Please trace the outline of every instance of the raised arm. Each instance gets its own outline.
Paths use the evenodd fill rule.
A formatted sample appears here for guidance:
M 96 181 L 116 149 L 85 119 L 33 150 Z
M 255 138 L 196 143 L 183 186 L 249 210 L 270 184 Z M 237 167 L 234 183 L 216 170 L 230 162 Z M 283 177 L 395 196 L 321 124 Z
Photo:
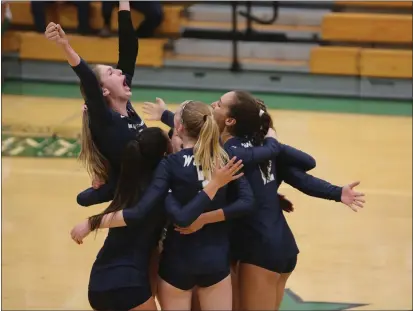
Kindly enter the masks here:
M 88 65 L 73 49 L 70 45 L 68 40 L 61 26 L 54 23 L 49 23 L 46 29 L 45 34 L 48 40 L 55 42 L 61 49 L 65 55 L 69 64 L 79 78 L 86 97 L 86 103 L 89 115 L 91 118 L 101 120 L 111 118 L 99 83 L 94 73 Z
M 168 126 L 172 128 L 174 127 L 174 113 L 168 110 L 164 110 L 161 116 L 161 122 Z
M 131 87 L 132 79 L 133 78 L 136 65 L 136 61 L 138 53 L 139 42 L 135 35 L 135 31 L 133 25 L 130 10 L 130 6 L 129 1 L 119 1 L 118 24 L 118 44 L 119 52 L 117 68 L 121 70 L 125 74 L 127 83 L 129 87 Z

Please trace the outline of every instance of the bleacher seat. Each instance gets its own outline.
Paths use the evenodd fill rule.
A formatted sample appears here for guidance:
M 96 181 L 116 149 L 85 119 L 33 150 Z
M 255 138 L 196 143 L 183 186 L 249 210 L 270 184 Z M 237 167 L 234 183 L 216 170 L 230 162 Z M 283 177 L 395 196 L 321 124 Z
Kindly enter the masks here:
M 412 78 L 412 51 L 406 50 L 378 49 L 351 47 L 317 47 L 312 49 L 310 61 L 310 72 L 316 74 L 350 75 L 353 76 L 377 77 L 388 78 Z
M 310 57 L 310 72 L 317 74 L 349 75 L 359 75 L 358 60 L 359 56 L 362 48 L 352 47 L 316 47 L 311 50 Z
M 118 38 L 107 38 L 89 37 L 77 35 L 68 35 L 72 48 L 90 63 L 99 64 L 97 63 L 114 64 L 118 61 Z M 46 40 L 43 34 L 32 32 L 20 32 L 20 58 L 23 59 L 51 61 L 67 61 L 64 55 L 54 42 Z M 164 51 L 164 45 L 167 39 L 140 39 L 138 60 L 136 65 L 159 67 L 163 65 Z
M 270 25 L 262 24 L 258 24 L 254 22 L 252 24 L 254 30 L 261 32 L 270 32 L 274 33 L 279 32 L 279 33 L 298 32 L 318 33 L 321 28 L 317 26 L 301 25 L 290 25 L 268 24 Z M 181 24 L 183 28 L 190 29 L 214 30 L 231 31 L 232 29 L 232 22 L 202 21 L 182 20 Z M 244 21 L 238 21 L 237 26 L 237 31 L 244 31 L 247 27 L 247 23 Z
M 2 35 L 2 53 L 9 52 L 18 52 L 20 49 L 20 42 L 21 42 L 19 33 L 18 32 L 12 31 L 8 31 Z
M 324 17 L 322 25 L 322 38 L 325 40 L 336 41 L 359 42 L 403 43 L 412 43 L 412 16 L 399 14 L 371 14 L 349 13 L 330 13 Z
M 363 76 L 372 77 L 395 78 L 412 78 L 412 51 L 404 50 L 378 49 L 362 49 L 360 61 L 360 74 Z

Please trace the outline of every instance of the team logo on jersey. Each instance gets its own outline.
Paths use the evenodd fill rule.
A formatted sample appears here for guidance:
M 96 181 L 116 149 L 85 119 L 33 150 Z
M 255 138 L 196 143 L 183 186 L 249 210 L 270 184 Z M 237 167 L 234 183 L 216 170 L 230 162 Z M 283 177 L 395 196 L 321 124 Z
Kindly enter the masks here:
M 248 142 L 242 143 L 240 144 L 245 148 L 249 148 L 254 146 L 252 144 L 249 140 Z
M 317 301 L 318 302 L 309 301 L 305 301 L 299 296 L 289 289 L 286 289 L 284 297 L 281 305 L 279 310 L 323 310 L 327 311 L 344 310 L 350 310 L 350 309 L 367 305 L 368 304 L 348 303 L 321 302 Z
M 188 167 L 191 163 L 193 160 L 194 156 L 192 155 L 183 155 L 184 159 L 184 167 Z M 194 162 L 193 164 L 195 165 Z

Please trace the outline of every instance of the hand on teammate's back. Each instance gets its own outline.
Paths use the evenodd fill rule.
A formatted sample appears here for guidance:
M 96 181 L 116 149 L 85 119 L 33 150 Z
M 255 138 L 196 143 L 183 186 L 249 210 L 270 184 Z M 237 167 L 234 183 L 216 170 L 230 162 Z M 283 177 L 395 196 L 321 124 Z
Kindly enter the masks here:
M 344 204 L 350 207 L 353 211 L 357 212 L 358 211 L 357 207 L 362 208 L 364 207 L 362 203 L 365 203 L 365 200 L 361 197 L 365 197 L 364 193 L 357 192 L 352 189 L 357 186 L 361 183 L 357 181 L 345 186 L 342 188 L 341 201 Z
M 211 182 L 214 182 L 219 188 L 224 186 L 230 182 L 239 178 L 244 175 L 243 174 L 242 172 L 238 174 L 239 170 L 243 167 L 242 160 L 239 160 L 235 163 L 236 157 L 233 157 L 227 164 L 221 167 L 215 169 L 215 170 L 212 174 Z
M 289 213 L 294 211 L 294 208 L 292 202 L 287 199 L 286 198 L 284 195 L 278 194 L 279 201 L 281 209 L 285 212 Z
M 150 121 L 160 121 L 163 113 L 166 109 L 166 105 L 164 101 L 160 98 L 156 98 L 156 103 L 148 102 L 144 102 L 143 109 L 144 113 L 147 115 L 146 119 Z
M 67 43 L 68 41 L 65 33 L 59 24 L 56 24 L 52 22 L 50 22 L 46 28 L 45 35 L 47 39 L 51 41 L 55 41 L 58 44 L 62 45 Z

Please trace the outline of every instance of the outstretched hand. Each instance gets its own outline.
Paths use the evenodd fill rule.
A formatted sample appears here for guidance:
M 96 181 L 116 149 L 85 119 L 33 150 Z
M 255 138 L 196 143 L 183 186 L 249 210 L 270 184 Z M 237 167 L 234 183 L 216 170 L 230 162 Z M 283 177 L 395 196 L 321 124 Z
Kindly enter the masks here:
M 362 203 L 365 203 L 365 200 L 362 198 L 366 195 L 365 194 L 360 192 L 355 191 L 352 189 L 360 184 L 360 182 L 358 181 L 347 185 L 342 188 L 341 201 L 344 204 L 350 207 L 353 211 L 357 212 L 358 208 L 356 207 L 362 208 L 364 207 Z
M 166 105 L 164 101 L 160 98 L 156 98 L 156 103 L 148 102 L 144 102 L 143 107 L 143 112 L 147 115 L 146 119 L 149 121 L 160 121 L 163 113 L 166 109 Z

